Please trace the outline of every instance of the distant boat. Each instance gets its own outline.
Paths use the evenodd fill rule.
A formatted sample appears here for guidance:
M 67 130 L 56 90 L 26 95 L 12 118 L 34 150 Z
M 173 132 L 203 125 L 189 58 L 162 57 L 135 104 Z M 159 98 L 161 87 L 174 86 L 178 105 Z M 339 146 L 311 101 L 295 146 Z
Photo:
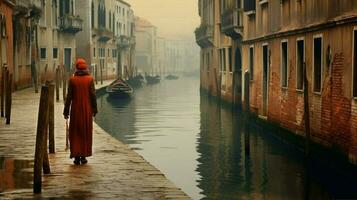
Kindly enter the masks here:
M 175 75 L 167 75 L 165 78 L 168 80 L 175 80 L 179 79 L 179 76 Z
M 159 83 L 161 79 L 160 76 L 156 75 L 158 76 L 150 76 L 148 75 L 144 78 L 146 78 L 147 84 L 155 84 Z
M 138 88 L 142 87 L 145 81 L 144 82 L 144 77 L 142 75 L 138 75 L 134 77 L 129 79 L 128 81 L 127 79 L 127 82 L 130 86 L 134 88 Z
M 107 94 L 108 93 L 110 97 L 121 98 L 128 98 L 132 96 L 134 92 L 133 88 L 127 83 L 122 79 L 120 78 L 111 83 L 106 89 Z

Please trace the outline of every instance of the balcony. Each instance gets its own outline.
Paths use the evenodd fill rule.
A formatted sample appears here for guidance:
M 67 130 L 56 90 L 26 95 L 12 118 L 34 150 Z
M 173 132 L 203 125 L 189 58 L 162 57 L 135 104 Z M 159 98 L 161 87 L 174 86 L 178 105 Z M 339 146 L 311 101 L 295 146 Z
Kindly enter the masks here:
M 83 27 L 83 20 L 78 17 L 79 16 L 66 15 L 65 16 L 59 17 L 59 29 L 60 31 L 74 34 L 79 33 L 77 32 L 82 31 Z
M 203 48 L 205 48 L 213 45 L 213 25 L 202 24 L 200 27 L 195 30 L 196 41 L 199 46 Z
M 35 16 L 40 16 L 42 10 L 41 1 L 39 0 L 17 0 L 15 6 L 15 11 L 17 11 L 17 13 L 27 15 L 30 17 Z
M 94 37 L 98 37 L 98 41 L 103 42 L 107 42 L 112 39 L 113 39 L 113 32 L 110 30 L 104 27 L 100 27 L 97 29 L 93 29 L 93 32 L 92 36 Z
M 130 39 L 130 43 L 131 45 L 135 45 L 136 43 L 136 37 L 135 36 L 131 36 Z
M 42 9 L 42 5 L 41 0 L 30 0 L 29 3 L 30 1 L 31 15 L 33 15 L 37 16 L 41 15 Z
M 119 48 L 123 48 L 124 49 L 130 47 L 131 44 L 130 37 L 124 35 L 120 35 L 122 36 L 116 37 L 116 44 Z
M 222 14 L 221 17 L 221 31 L 226 35 L 232 38 L 233 39 L 237 39 L 242 37 L 243 33 L 243 10 L 241 9 L 235 9 L 233 10 L 229 10 Z

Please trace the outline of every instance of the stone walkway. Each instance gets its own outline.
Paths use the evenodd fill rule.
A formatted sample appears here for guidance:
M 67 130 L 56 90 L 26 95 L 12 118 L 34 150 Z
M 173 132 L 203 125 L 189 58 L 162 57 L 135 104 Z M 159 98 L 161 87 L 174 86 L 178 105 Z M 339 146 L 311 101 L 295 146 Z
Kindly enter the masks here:
M 166 178 L 163 174 L 126 145 L 113 138 L 96 124 L 94 124 L 94 134 L 93 157 L 89 158 L 89 164 L 81 166 L 75 166 L 69 158 L 69 152 L 65 152 L 65 121 L 62 115 L 63 105 L 63 101 L 56 103 L 55 113 L 56 154 L 50 155 L 51 174 L 43 176 L 43 181 L 42 194 L 35 196 L 32 192 L 32 176 L 35 145 L 35 137 L 37 122 L 39 98 L 39 94 L 35 94 L 31 88 L 13 93 L 12 125 L 6 126 L 3 119 L 1 119 L 0 126 L 0 199 L 190 199 L 187 195 Z

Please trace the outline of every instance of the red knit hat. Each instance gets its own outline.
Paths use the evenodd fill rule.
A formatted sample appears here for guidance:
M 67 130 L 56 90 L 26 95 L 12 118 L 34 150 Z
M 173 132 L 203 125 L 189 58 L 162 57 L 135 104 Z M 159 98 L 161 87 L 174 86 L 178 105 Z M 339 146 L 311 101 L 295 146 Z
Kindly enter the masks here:
M 81 58 L 79 58 L 78 60 L 77 58 L 76 64 L 76 68 L 79 70 L 85 70 L 89 67 L 88 66 L 85 60 Z

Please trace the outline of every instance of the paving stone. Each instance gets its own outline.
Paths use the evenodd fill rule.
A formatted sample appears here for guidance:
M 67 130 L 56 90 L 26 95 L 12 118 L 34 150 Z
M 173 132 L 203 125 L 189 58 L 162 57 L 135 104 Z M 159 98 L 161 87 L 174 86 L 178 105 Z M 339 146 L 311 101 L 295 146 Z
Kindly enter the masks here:
M 34 195 L 31 188 L 23 188 L 15 186 L 2 192 L 0 187 L 0 199 L 104 199 L 190 199 L 186 194 L 166 178 L 163 174 L 126 145 L 115 139 L 94 123 L 93 146 L 93 157 L 88 158 L 88 164 L 83 166 L 74 166 L 73 161 L 69 159 L 69 152 L 65 150 L 65 121 L 62 116 L 63 104 L 63 100 L 55 103 L 55 122 L 56 154 L 49 154 L 50 162 L 51 174 L 43 177 L 43 183 L 42 194 L 38 195 Z M 16 179 L 20 178 L 19 173 L 29 174 L 30 179 L 32 176 L 36 134 L 39 98 L 40 94 L 35 94 L 31 88 L 13 93 L 12 125 L 5 125 L 4 119 L 0 119 L 0 159 L 4 158 L 30 162 L 27 166 L 20 170 L 14 170 L 13 174 L 7 177 L 11 181 L 16 183 Z M 32 179 L 30 180 L 24 180 L 31 182 L 30 187 L 32 187 Z

